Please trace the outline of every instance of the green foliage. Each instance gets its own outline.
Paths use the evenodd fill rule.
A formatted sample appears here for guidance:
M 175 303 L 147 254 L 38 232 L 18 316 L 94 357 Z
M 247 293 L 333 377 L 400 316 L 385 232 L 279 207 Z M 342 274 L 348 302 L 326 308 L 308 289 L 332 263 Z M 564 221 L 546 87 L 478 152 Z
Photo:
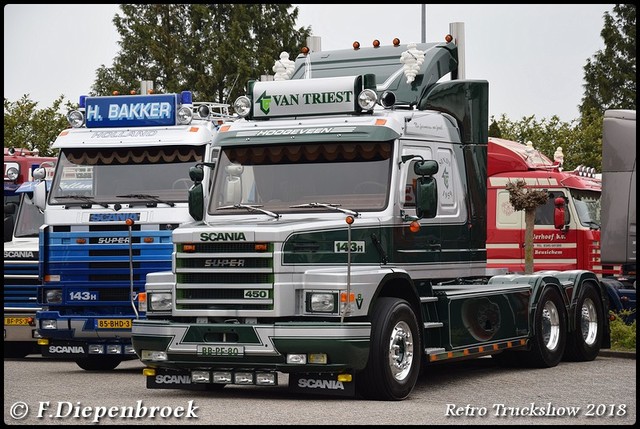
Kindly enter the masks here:
M 51 107 L 38 109 L 38 103 L 29 99 L 26 94 L 19 100 L 14 103 L 4 98 L 4 147 L 26 148 L 30 150 L 38 149 L 41 156 L 50 156 L 55 155 L 51 145 L 61 131 L 69 126 L 64 114 L 60 113 L 64 100 L 64 95 L 54 101 Z M 65 111 L 73 107 L 68 100 L 65 105 Z
M 631 310 L 624 310 L 618 313 L 615 313 L 616 317 L 614 321 L 610 321 L 611 343 L 611 349 L 621 351 L 636 351 L 636 320 L 634 320 L 632 324 L 625 324 L 624 317 L 631 314 Z
M 498 119 L 492 116 L 490 130 L 494 129 L 494 133 L 500 133 L 502 138 L 523 143 L 531 141 L 534 147 L 552 160 L 557 147 L 562 147 L 564 155 L 563 169 L 569 171 L 580 165 L 594 167 L 597 171 L 601 171 L 602 159 L 602 131 L 603 113 L 592 112 L 588 120 L 579 122 L 575 120 L 568 122 L 563 122 L 555 115 L 548 119 L 544 118 L 540 120 L 536 119 L 535 115 L 524 117 L 519 121 L 513 121 L 507 118 L 504 114 Z
M 176 93 L 186 90 L 192 91 L 196 101 L 233 102 L 244 90 L 244 86 L 250 79 L 259 79 L 262 74 L 273 74 L 272 66 L 283 50 L 294 60 L 310 33 L 310 27 L 294 29 L 299 10 L 287 4 L 121 4 L 121 13 L 115 16 L 113 22 L 121 38 L 121 49 L 115 58 L 112 67 L 101 66 L 96 73 L 96 80 L 92 88 L 92 95 L 107 95 L 116 90 L 122 93 L 137 91 L 142 80 L 153 80 L 155 91 L 161 93 Z
M 604 18 L 604 25 L 600 34 L 604 41 L 605 46 L 604 50 L 600 50 L 584 65 L 585 91 L 579 107 L 583 120 L 594 112 L 603 112 L 608 109 L 636 109 L 636 4 L 615 4 L 612 15 L 605 11 Z

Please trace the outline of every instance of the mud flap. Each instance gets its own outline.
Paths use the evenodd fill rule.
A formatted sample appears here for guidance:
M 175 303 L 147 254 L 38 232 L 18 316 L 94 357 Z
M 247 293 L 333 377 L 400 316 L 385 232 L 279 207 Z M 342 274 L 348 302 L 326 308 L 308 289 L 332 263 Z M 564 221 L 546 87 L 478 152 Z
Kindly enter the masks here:
M 338 381 L 338 373 L 291 373 L 289 376 L 289 389 L 294 392 L 300 392 L 308 394 L 355 397 L 355 381 L 348 382 Z

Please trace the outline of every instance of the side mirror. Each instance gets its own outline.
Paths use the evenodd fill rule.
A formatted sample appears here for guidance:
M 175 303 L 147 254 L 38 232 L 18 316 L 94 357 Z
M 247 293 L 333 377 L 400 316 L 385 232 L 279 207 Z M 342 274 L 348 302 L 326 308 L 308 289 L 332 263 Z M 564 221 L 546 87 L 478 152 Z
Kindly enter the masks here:
M 45 181 L 41 181 L 36 184 L 33 193 L 33 201 L 36 206 L 40 211 L 44 211 L 46 206 L 47 190 L 47 185 Z
M 197 221 L 202 221 L 204 214 L 204 202 L 203 187 L 202 182 L 195 184 L 189 189 L 188 194 L 188 203 L 189 213 L 192 218 Z
M 568 222 L 568 214 L 566 210 L 566 203 L 564 197 L 557 197 L 554 201 L 555 206 L 554 211 L 554 227 L 560 230 L 564 230 Z
M 423 160 L 414 163 L 414 173 L 419 176 L 416 180 L 415 198 L 416 208 L 416 216 L 421 219 L 424 218 L 434 218 L 437 213 L 438 198 L 437 195 L 437 182 L 435 178 L 431 176 L 438 172 L 438 163 L 434 160 Z

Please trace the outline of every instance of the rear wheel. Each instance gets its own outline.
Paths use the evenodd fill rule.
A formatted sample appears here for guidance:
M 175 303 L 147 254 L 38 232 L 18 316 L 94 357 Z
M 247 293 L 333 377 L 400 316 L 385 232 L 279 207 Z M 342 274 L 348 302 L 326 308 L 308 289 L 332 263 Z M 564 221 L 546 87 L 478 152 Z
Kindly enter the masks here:
M 579 361 L 590 361 L 595 359 L 599 353 L 602 344 L 604 316 L 603 307 L 595 287 L 591 284 L 586 284 L 581 292 L 577 302 L 575 314 L 575 330 L 569 334 L 567 342 L 567 348 L 565 352 L 565 356 L 568 360 Z
M 95 357 L 89 357 L 78 359 L 76 360 L 76 364 L 81 368 L 88 371 L 109 371 L 114 369 L 121 363 L 123 359 L 118 357 L 111 357 L 97 356 Z
M 356 385 L 358 393 L 366 399 L 387 400 L 401 400 L 407 397 L 415 386 L 420 370 L 421 362 L 421 343 L 417 320 L 412 308 L 405 300 L 388 297 L 378 298 L 372 318 L 372 329 L 369 356 L 366 368 L 356 375 Z
M 567 328 L 565 307 L 562 299 L 558 291 L 551 287 L 546 287 L 543 291 L 537 304 L 534 319 L 532 346 L 529 352 L 522 353 L 521 359 L 525 365 L 535 367 L 555 367 L 560 361 L 564 353 L 566 345 Z

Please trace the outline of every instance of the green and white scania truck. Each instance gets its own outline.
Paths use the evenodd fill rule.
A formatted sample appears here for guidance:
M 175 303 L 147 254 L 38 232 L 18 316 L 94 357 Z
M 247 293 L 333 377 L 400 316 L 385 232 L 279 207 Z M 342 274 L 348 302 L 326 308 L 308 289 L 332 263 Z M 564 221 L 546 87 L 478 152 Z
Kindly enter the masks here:
M 230 384 L 272 386 L 285 377 L 293 391 L 399 401 L 411 395 L 422 365 L 492 355 L 501 361 L 551 368 L 563 359 L 590 361 L 610 342 L 606 297 L 595 274 L 580 270 L 517 275 L 486 269 L 486 201 L 488 122 L 488 81 L 463 79 L 463 24 L 455 23 L 446 42 L 372 47 L 302 53 L 288 71 L 291 79 L 247 83 L 248 95 L 237 100 L 234 111 L 244 118 L 222 126 L 214 142 L 220 150 L 216 164 L 191 168 L 190 213 L 195 220 L 175 228 L 172 271 L 148 274 L 146 286 L 146 320 L 133 320 L 132 346 L 144 365 L 147 388 L 218 389 Z

